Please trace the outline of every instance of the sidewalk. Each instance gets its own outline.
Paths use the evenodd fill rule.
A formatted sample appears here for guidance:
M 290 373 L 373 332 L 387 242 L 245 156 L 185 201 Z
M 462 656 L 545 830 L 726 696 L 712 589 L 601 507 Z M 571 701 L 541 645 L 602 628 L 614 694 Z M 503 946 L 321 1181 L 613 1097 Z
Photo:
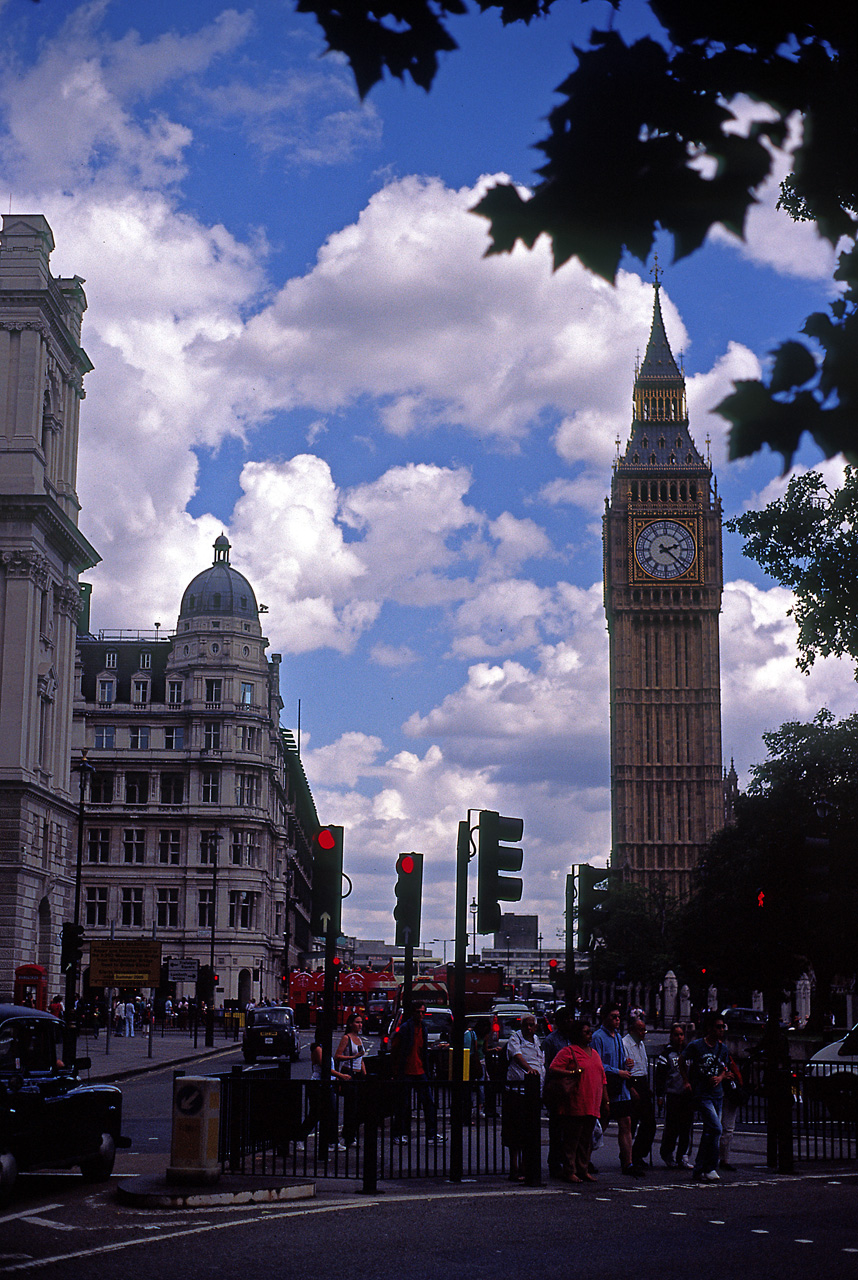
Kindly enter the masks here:
M 207 1048 L 205 1044 L 205 1029 L 200 1025 L 195 1048 L 193 1032 L 172 1030 L 162 1036 L 160 1028 L 154 1031 L 151 1043 L 151 1058 L 148 1031 L 129 1037 L 111 1035 L 108 1044 L 103 1028 L 97 1038 L 82 1030 L 78 1038 L 77 1056 L 91 1058 L 91 1070 L 81 1072 L 82 1078 L 93 1082 L 108 1082 L 127 1079 L 155 1070 L 173 1066 L 189 1070 L 188 1065 L 199 1062 L 203 1071 L 207 1071 L 206 1062 L 227 1053 L 233 1053 L 240 1048 L 241 1040 L 234 1040 L 232 1033 L 225 1038 L 222 1028 L 216 1028 L 214 1046 Z

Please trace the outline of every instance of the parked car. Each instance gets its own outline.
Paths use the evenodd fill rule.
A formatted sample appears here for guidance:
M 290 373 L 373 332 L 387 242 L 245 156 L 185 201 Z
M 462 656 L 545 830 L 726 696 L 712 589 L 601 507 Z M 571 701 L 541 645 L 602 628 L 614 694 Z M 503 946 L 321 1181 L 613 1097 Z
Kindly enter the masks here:
M 364 1028 L 367 1033 L 383 1033 L 390 1021 L 393 1013 L 393 1001 L 385 998 L 371 999 L 367 1003 L 364 1021 Z
M 804 1095 L 809 1100 L 817 1100 L 825 1106 L 832 1120 L 858 1121 L 858 1023 L 846 1036 L 826 1046 L 811 1057 L 804 1082 Z
M 452 1010 L 448 1007 L 436 1006 L 427 1006 L 424 1016 L 423 1024 L 425 1028 L 427 1048 L 435 1047 L 441 1042 L 449 1042 L 452 1036 L 453 1020 Z M 389 1054 L 392 1041 L 406 1017 L 404 1010 L 401 1007 L 380 1039 L 379 1054 Z
M 728 1033 L 739 1034 L 747 1036 L 749 1032 L 763 1034 L 767 1021 L 767 1013 L 763 1010 L 736 1006 L 732 1006 L 722 1010 L 721 1015 L 727 1023 Z
M 116 1086 L 82 1083 L 77 1072 L 90 1068 L 90 1058 L 81 1058 L 69 1065 L 62 1061 L 64 1022 L 49 1013 L 14 1005 L 0 1004 L 0 1201 L 10 1198 L 18 1172 L 78 1166 L 84 1179 L 93 1182 L 107 1180 L 112 1173 L 117 1148 L 130 1146 L 130 1139 L 122 1136 L 122 1094 Z
M 255 1063 L 258 1057 L 286 1057 L 296 1063 L 300 1056 L 300 1036 L 296 1027 L 293 1010 L 287 1006 L 259 1006 L 247 1010 L 242 1043 L 242 1052 L 246 1063 Z

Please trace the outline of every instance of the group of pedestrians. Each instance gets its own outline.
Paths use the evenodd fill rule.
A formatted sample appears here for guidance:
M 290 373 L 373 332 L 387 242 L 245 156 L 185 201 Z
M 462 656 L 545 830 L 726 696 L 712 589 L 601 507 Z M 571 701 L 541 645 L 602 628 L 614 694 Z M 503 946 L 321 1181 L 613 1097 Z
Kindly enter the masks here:
M 641 1011 L 631 1011 L 626 1036 L 620 1034 L 621 1011 L 617 1005 L 603 1006 L 595 1033 L 588 1018 L 572 1019 L 566 1009 L 558 1010 L 558 1028 L 542 1045 L 548 1074 L 545 1099 L 549 1114 L 549 1173 L 572 1182 L 592 1181 L 596 1175 L 591 1160 L 594 1139 L 604 1124 L 616 1124 L 621 1172 L 636 1179 L 646 1176 L 657 1129 L 656 1103 L 665 1116 L 659 1152 L 664 1166 L 689 1169 L 693 1180 L 719 1181 L 719 1168 L 733 1171 L 729 1156 L 742 1082 L 741 1071 L 725 1045 L 726 1021 L 712 1010 L 704 1013 L 702 1035 L 688 1043 L 681 1023 L 672 1025 L 668 1045 L 655 1061 L 655 1089 L 650 1086 L 650 1061 L 645 1045 L 646 1021 Z M 690 1158 L 695 1114 L 701 1119 L 701 1132 L 694 1163 Z
M 687 1043 L 684 1026 L 676 1022 L 670 1029 L 668 1043 L 654 1061 L 654 1088 L 650 1083 L 650 1061 L 646 1046 L 647 1020 L 640 1009 L 630 1012 L 626 1036 L 620 1034 L 621 1012 L 616 1004 L 601 1008 L 596 1028 L 588 1015 L 576 1017 L 567 1008 L 558 1009 L 556 1029 L 540 1044 L 535 1015 L 525 1015 L 505 1046 L 506 1076 L 503 1088 L 502 1139 L 509 1152 L 509 1179 L 524 1182 L 525 1151 L 541 1098 L 548 1110 L 549 1174 L 573 1183 L 593 1182 L 598 1175 L 592 1161 L 594 1146 L 601 1145 L 603 1126 L 615 1124 L 621 1171 L 632 1178 L 646 1177 L 657 1132 L 657 1115 L 664 1115 L 659 1151 L 664 1166 L 689 1170 L 693 1180 L 718 1181 L 720 1168 L 730 1170 L 730 1145 L 742 1081 L 740 1069 L 725 1046 L 726 1020 L 712 1010 L 703 1015 L 702 1035 Z M 410 1016 L 402 1022 L 391 1045 L 393 1143 L 409 1143 L 413 1105 L 423 1110 L 426 1142 L 444 1143 L 428 1068 L 423 1002 L 415 1001 Z M 343 1097 L 342 1128 L 337 1145 L 345 1151 L 357 1141 L 362 1103 L 360 1081 L 366 1074 L 362 1016 L 353 1012 L 327 1067 L 337 1092 Z M 318 1039 L 313 1047 L 311 1080 L 322 1078 L 322 1044 Z M 691 1158 L 695 1115 L 701 1120 L 701 1131 L 693 1164 Z M 312 1108 L 303 1125 L 305 1134 L 319 1121 L 318 1107 Z M 330 1132 L 336 1136 L 336 1111 L 332 1110 Z

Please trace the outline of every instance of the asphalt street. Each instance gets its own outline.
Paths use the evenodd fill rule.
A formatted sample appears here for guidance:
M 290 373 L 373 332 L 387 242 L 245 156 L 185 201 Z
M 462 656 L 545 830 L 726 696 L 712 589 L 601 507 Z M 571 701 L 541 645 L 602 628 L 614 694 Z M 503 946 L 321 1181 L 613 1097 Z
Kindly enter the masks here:
M 186 1280 L 231 1276 L 246 1280 L 330 1272 L 340 1280 L 436 1280 L 462 1275 L 473 1280 L 516 1272 L 546 1280 L 601 1276 L 656 1280 L 693 1275 L 694 1280 L 723 1280 L 727 1277 L 858 1277 L 858 1216 L 854 1210 L 858 1175 L 854 1162 L 798 1165 L 794 1176 L 779 1176 L 765 1169 L 763 1133 L 738 1131 L 732 1155 L 740 1170 L 714 1185 L 701 1185 L 655 1164 L 646 1180 L 631 1182 L 620 1174 L 612 1131 L 595 1159 L 601 1173 L 595 1185 L 577 1189 L 553 1182 L 540 1189 L 513 1187 L 499 1178 L 454 1185 L 442 1179 L 383 1183 L 377 1195 L 362 1196 L 357 1183 L 318 1180 L 315 1199 L 290 1204 L 147 1210 L 119 1204 L 115 1188 L 118 1181 L 163 1174 L 170 1155 L 169 1115 L 174 1062 L 165 1058 L 122 1080 L 126 1132 L 134 1139 L 130 1152 L 120 1152 L 111 1184 L 86 1186 L 76 1173 L 21 1175 L 14 1204 L 0 1213 L 0 1277 L 41 1273 L 63 1280 L 102 1280 L 178 1276 Z M 241 1060 L 237 1045 L 221 1044 L 213 1056 L 180 1064 L 188 1072 L 222 1070 Z M 111 1068 L 123 1074 L 141 1069 L 143 1045 L 116 1046 Z M 306 1052 L 294 1075 L 307 1075 Z M 107 1070 L 94 1060 L 93 1076 Z

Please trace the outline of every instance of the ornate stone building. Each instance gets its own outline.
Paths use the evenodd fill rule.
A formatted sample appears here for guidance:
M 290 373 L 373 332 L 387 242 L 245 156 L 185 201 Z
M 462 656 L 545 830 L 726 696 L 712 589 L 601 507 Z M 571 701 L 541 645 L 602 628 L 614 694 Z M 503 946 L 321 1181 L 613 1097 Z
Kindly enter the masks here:
M 79 412 L 84 376 L 93 367 L 81 345 L 81 319 L 87 304 L 80 277 L 54 279 L 49 270 L 54 240 L 43 215 L 3 215 L 0 236 L 0 993 L 11 999 L 14 969 L 22 964 L 39 963 L 46 969 L 50 988 L 60 990 L 59 936 L 62 919 L 71 918 L 78 784 L 71 774 L 71 733 L 76 621 L 80 602 L 78 574 L 100 558 L 78 529 L 76 482 Z
M 604 521 L 604 586 L 610 653 L 612 832 L 611 864 L 628 881 L 649 885 L 660 882 L 678 898 L 688 894 L 692 872 L 711 834 L 725 824 L 725 796 L 722 781 L 718 618 L 722 592 L 721 505 L 710 463 L 702 457 L 689 432 L 684 377 L 673 356 L 665 332 L 656 282 L 652 328 L 645 356 L 635 374 L 633 424 L 624 453 L 616 459 Z
M 218 1002 L 280 997 L 287 952 L 293 966 L 310 951 L 311 841 L 319 822 L 293 737 L 280 727 L 280 654 L 268 658 L 256 599 L 249 581 L 230 564 L 230 544 L 223 535 L 215 543 L 213 564 L 194 578 L 182 596 L 175 634 L 123 631 L 81 635 L 75 713 L 75 750 L 85 747 L 92 769 L 86 806 L 82 916 L 88 939 L 158 937 L 164 957 L 195 959 L 205 971 L 199 995 L 206 995 L 213 944 Z M 194 995 L 193 985 L 178 994 Z

